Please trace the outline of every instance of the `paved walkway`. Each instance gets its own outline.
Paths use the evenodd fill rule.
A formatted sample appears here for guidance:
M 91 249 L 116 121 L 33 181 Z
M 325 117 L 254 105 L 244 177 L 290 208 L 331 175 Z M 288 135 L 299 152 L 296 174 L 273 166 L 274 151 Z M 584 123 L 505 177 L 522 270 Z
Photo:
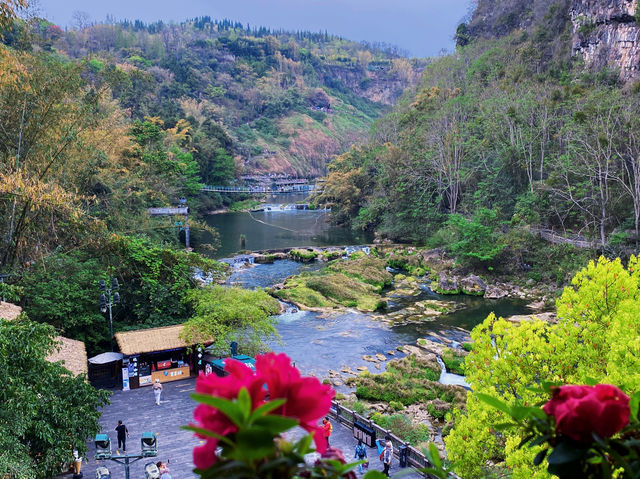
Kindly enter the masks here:
M 147 387 L 129 391 L 115 391 L 111 399 L 111 404 L 105 407 L 100 422 L 104 432 L 111 438 L 113 456 L 117 457 L 117 439 L 115 429 L 118 420 L 122 420 L 131 434 L 126 443 L 128 453 L 135 454 L 140 452 L 140 438 L 143 432 L 150 431 L 158 434 L 158 457 L 141 460 L 130 465 L 130 479 L 144 479 L 144 465 L 149 462 L 170 461 L 169 465 L 173 479 L 194 479 L 198 477 L 193 473 L 192 451 L 201 441 L 190 432 L 179 428 L 191 421 L 195 403 L 189 396 L 195 389 L 195 378 L 165 384 L 161 405 L 156 407 L 151 388 Z M 82 471 L 86 479 L 94 479 L 97 466 L 102 464 L 110 470 L 112 479 L 125 479 L 124 466 L 111 461 L 96 461 L 93 439 L 89 443 L 88 459 L 83 464 Z M 334 425 L 331 444 L 342 449 L 347 460 L 353 460 L 355 442 L 351 430 L 332 421 Z M 368 452 L 371 468 L 382 470 L 382 464 L 379 460 L 375 448 L 370 448 Z M 390 472 L 395 472 L 399 470 L 396 459 Z M 406 477 L 418 478 L 419 474 L 412 474 Z M 293 432 L 294 437 L 300 433 Z

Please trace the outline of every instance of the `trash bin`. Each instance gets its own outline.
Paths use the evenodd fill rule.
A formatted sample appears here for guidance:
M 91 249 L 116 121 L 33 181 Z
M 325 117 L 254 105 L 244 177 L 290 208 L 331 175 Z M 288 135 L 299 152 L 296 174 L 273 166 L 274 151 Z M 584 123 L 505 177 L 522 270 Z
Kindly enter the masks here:
M 398 446 L 399 464 L 399 466 L 403 468 L 408 466 L 408 460 L 409 446 L 405 444 Z
M 354 438 L 360 440 L 369 447 L 373 447 L 376 442 L 376 433 L 374 429 L 370 427 L 365 424 L 356 421 L 354 424 L 353 431 Z

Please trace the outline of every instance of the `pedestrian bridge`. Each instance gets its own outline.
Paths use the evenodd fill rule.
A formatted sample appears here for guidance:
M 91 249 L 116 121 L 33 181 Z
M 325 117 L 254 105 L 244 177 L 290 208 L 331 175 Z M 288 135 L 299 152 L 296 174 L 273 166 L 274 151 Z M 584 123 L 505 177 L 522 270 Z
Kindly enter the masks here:
M 230 186 L 214 186 L 206 185 L 200 190 L 203 192 L 213 192 L 231 194 L 262 195 L 266 194 L 270 195 L 287 194 L 303 192 L 321 191 L 321 188 L 316 188 L 316 185 L 303 184 L 301 185 L 293 185 L 273 187 L 252 187 Z

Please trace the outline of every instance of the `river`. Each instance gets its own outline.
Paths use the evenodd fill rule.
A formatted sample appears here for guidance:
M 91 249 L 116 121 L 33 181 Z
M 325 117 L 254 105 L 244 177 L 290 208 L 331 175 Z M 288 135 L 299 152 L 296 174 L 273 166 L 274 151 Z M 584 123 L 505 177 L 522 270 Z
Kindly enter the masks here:
M 371 233 L 354 231 L 348 228 L 333 226 L 328 223 L 328 212 L 324 211 L 282 209 L 306 199 L 304 194 L 291 194 L 268 198 L 271 211 L 255 212 L 232 212 L 210 215 L 206 219 L 207 224 L 215 228 L 219 232 L 221 245 L 214 255 L 217 259 L 227 257 L 242 249 L 253 250 L 251 251 L 301 246 L 333 246 L 371 243 L 373 237 Z M 241 234 L 246 238 L 244 249 L 240 242 Z
M 356 368 L 365 365 L 373 372 L 377 371 L 376 365 L 363 359 L 364 355 L 371 356 L 381 353 L 391 359 L 392 355 L 402 355 L 395 350 L 399 345 L 412 344 L 432 333 L 443 334 L 454 339 L 461 337 L 458 327 L 469 331 L 492 311 L 501 317 L 526 313 L 525 302 L 511 299 L 494 300 L 462 295 L 440 297 L 431 291 L 425 283 L 421 294 L 410 298 L 401 298 L 389 304 L 389 313 L 423 299 L 444 299 L 463 303 L 463 308 L 429 321 L 392 325 L 376 316 L 351 310 L 324 315 L 314 312 L 298 311 L 293 308 L 277 317 L 277 328 L 281 339 L 270 345 L 274 351 L 287 353 L 306 374 L 327 377 L 329 370 L 339 371 L 344 367 Z M 220 233 L 222 246 L 215 256 L 221 258 L 232 256 L 240 247 L 240 234 L 246 235 L 246 250 L 258 250 L 302 246 L 348 245 L 370 243 L 372 238 L 368 235 L 355 233 L 349 229 L 332 226 L 327 223 L 327 212 L 282 209 L 274 202 L 272 211 L 253 213 L 227 213 L 212 215 L 207 218 L 208 224 L 217 228 Z M 238 261 L 228 282 L 248 288 L 267 287 L 282 282 L 289 276 L 322 267 L 321 263 L 304 264 L 283 259 L 271 264 L 244 266 Z M 304 198 L 292 195 L 275 199 L 291 204 Z

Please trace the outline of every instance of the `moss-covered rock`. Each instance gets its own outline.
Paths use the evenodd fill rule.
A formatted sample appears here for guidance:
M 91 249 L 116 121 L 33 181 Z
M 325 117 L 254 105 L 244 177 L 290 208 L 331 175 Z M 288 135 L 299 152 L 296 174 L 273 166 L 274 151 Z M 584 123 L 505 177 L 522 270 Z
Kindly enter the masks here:
M 358 398 L 373 401 L 395 402 L 407 405 L 422 403 L 429 400 L 438 399 L 450 404 L 463 405 L 466 395 L 464 389 L 458 386 L 443 385 L 438 382 L 440 375 L 440 367 L 434 359 L 412 355 L 403 358 L 389 361 L 386 372 L 375 375 L 364 372 L 356 378 L 356 394 Z
M 340 259 L 345 254 L 344 250 L 327 250 L 322 253 L 322 259 L 326 261 L 332 261 L 338 259 Z
M 309 262 L 314 260 L 318 257 L 318 253 L 314 250 L 298 249 L 294 249 L 289 252 L 290 256 L 293 260 L 303 262 Z
M 283 300 L 295 303 L 302 308 L 311 309 L 340 307 L 338 306 L 352 307 L 369 312 L 384 309 L 386 304 L 377 292 L 375 287 L 344 274 L 326 270 L 318 272 L 305 273 L 288 279 L 280 290 L 274 291 L 274 295 Z
M 329 271 L 337 272 L 358 280 L 367 284 L 375 287 L 376 291 L 380 292 L 383 288 L 392 284 L 393 276 L 386 269 L 386 265 L 385 261 L 374 257 L 366 256 L 353 259 L 353 255 L 349 260 L 337 261 L 328 266 Z

